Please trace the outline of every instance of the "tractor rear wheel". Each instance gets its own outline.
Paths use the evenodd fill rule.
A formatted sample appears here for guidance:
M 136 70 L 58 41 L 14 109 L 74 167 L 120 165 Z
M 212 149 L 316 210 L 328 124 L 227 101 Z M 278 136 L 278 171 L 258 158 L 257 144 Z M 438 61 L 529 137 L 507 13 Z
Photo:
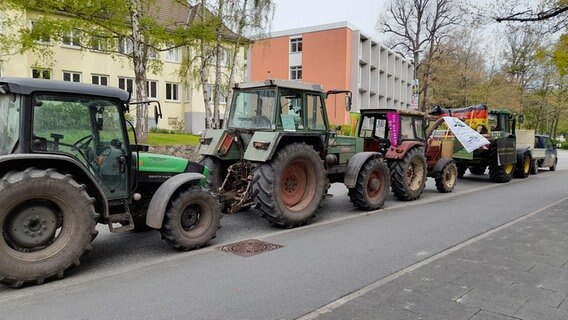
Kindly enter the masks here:
M 415 147 L 408 151 L 403 159 L 392 161 L 390 165 L 391 181 L 391 186 L 395 195 L 399 200 L 410 201 L 419 198 L 423 191 L 425 184 L 427 171 L 426 170 L 426 160 L 421 148 Z
M 531 164 L 532 160 L 530 155 L 527 151 L 527 153 L 523 154 L 523 156 L 520 163 L 517 163 L 515 170 L 514 175 L 517 178 L 526 178 L 530 175 L 531 171 Z
M 380 159 L 374 158 L 366 162 L 360 170 L 355 187 L 349 189 L 349 194 L 350 200 L 356 208 L 369 211 L 381 208 L 388 196 L 389 188 L 389 169 Z
M 90 244 L 97 234 L 96 223 L 99 217 L 94 208 L 94 199 L 87 194 L 85 186 L 78 183 L 69 175 L 65 175 L 53 169 L 42 170 L 30 168 L 24 171 L 12 171 L 0 179 L 0 223 L 3 237 L 0 238 L 0 282 L 15 287 L 19 287 L 27 283 L 41 284 L 46 280 L 56 276 L 62 279 L 66 270 L 80 264 L 80 258 L 91 249 Z
M 303 143 L 292 143 L 278 150 L 272 161 L 261 165 L 253 170 L 253 179 L 252 192 L 257 207 L 263 216 L 272 224 L 279 227 L 290 228 L 301 226 L 309 223 L 314 216 L 324 197 L 327 183 L 323 161 L 313 147 Z
M 446 164 L 440 173 L 440 175 L 435 179 L 436 185 L 437 190 L 442 193 L 448 193 L 453 191 L 456 184 L 457 178 L 457 172 L 458 170 L 455 162 L 451 161 Z
M 171 246 L 182 251 L 186 251 L 199 248 L 204 246 L 216 236 L 216 232 L 220 227 L 221 212 L 218 202 L 212 194 L 198 186 L 193 186 L 187 190 L 183 191 L 173 198 L 166 212 L 163 225 L 160 231 L 165 241 Z

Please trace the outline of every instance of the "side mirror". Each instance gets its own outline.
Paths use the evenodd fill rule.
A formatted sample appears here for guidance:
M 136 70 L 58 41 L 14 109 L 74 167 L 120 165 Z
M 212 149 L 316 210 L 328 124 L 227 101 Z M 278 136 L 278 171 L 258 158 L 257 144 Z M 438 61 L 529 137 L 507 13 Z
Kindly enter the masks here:
M 350 95 L 346 95 L 345 99 L 346 111 L 350 111 L 352 106 L 352 97 Z

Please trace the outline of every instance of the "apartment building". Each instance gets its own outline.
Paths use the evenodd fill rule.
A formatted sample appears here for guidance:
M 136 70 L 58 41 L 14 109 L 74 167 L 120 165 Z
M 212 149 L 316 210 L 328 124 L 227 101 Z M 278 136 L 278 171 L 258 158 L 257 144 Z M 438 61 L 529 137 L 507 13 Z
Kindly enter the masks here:
M 131 61 L 126 55 L 132 52 L 132 42 L 120 41 L 118 45 L 118 54 L 105 49 L 105 47 L 86 49 L 79 43 L 80 33 L 71 33 L 59 39 L 41 38 L 37 41 L 51 51 L 47 58 L 30 52 L 22 54 L 15 52 L 0 52 L 0 76 L 9 76 L 53 79 L 116 87 L 132 92 L 132 100 L 136 98 L 133 66 Z M 205 129 L 205 112 L 203 90 L 190 71 L 183 80 L 179 73 L 184 57 L 194 55 L 193 48 L 181 47 L 165 51 L 156 51 L 152 53 L 150 64 L 157 61 L 160 68 L 148 68 L 146 85 L 147 99 L 160 101 L 163 117 L 158 123 L 159 128 L 172 129 L 175 124 L 183 120 L 185 132 L 200 133 Z M 195 14 L 192 10 L 194 7 L 183 6 L 174 1 L 163 0 L 162 3 L 171 3 L 163 6 L 159 14 L 161 19 L 175 19 L 187 24 Z M 33 28 L 34 23 L 42 16 L 36 12 L 3 12 L 3 14 L 21 15 L 19 28 Z M 6 30 L 6 26 L 2 24 L 2 15 L 0 15 L 0 34 L 7 36 L 12 35 L 18 30 Z M 244 66 L 244 48 L 239 55 L 237 65 Z M 155 128 L 154 114 L 150 112 L 148 125 Z M 244 69 L 240 72 L 236 72 L 235 79 L 240 82 L 244 75 Z M 221 115 L 224 115 L 224 98 L 221 107 Z M 213 74 L 211 71 L 211 79 L 209 83 L 213 83 Z M 228 60 L 222 59 L 226 66 Z
M 252 46 L 248 55 L 248 72 L 250 80 L 255 81 L 264 80 L 268 78 L 279 79 L 300 80 L 305 82 L 322 84 L 325 90 L 336 89 L 347 89 L 353 92 L 353 111 L 369 108 L 416 108 L 417 97 L 412 95 L 412 87 L 414 76 L 414 67 L 412 62 L 363 33 L 348 22 L 335 23 L 275 32 L 267 39 L 256 41 Z M 344 109 L 345 103 L 334 95 L 327 99 L 328 115 L 331 124 L 349 124 L 349 113 Z

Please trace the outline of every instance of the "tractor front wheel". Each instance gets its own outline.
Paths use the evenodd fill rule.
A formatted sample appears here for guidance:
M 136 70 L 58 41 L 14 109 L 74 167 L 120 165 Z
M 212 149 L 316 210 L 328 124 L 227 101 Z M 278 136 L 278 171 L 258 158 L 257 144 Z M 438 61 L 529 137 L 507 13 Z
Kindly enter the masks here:
M 183 191 L 173 198 L 166 212 L 163 225 L 160 231 L 164 240 L 171 246 L 179 250 L 186 251 L 199 248 L 204 246 L 216 236 L 216 232 L 220 227 L 221 211 L 218 203 L 213 195 L 209 192 L 204 190 L 199 186 L 193 186 L 187 190 Z
M 456 184 L 457 178 L 457 174 L 458 170 L 455 162 L 451 161 L 445 165 L 440 174 L 435 180 L 437 190 L 442 193 L 448 193 L 453 191 Z
M 391 186 L 395 195 L 399 200 L 410 201 L 419 198 L 423 191 L 425 184 L 427 171 L 426 170 L 426 160 L 421 148 L 415 147 L 408 151 L 403 159 L 399 160 L 393 160 L 390 165 L 391 181 Z
M 389 169 L 380 159 L 374 158 L 366 162 L 362 168 L 361 168 L 354 188 L 349 188 L 349 194 L 350 200 L 356 208 L 369 211 L 381 208 L 388 196 L 389 188 Z
M 15 287 L 19 287 L 27 283 L 42 284 L 45 280 L 55 277 L 62 278 L 67 269 L 79 265 L 81 257 L 91 249 L 90 244 L 98 232 L 95 228 L 99 215 L 94 210 L 94 199 L 89 196 L 85 190 L 85 186 L 78 183 L 69 175 L 65 175 L 53 169 L 43 170 L 31 168 L 24 171 L 13 171 L 6 174 L 0 181 L 0 223 L 3 237 L 0 238 L 0 282 Z
M 272 161 L 261 165 L 254 169 L 252 191 L 257 208 L 266 219 L 272 224 L 279 227 L 290 228 L 301 226 L 309 223 L 314 216 L 324 197 L 327 183 L 323 161 L 313 147 L 303 143 L 292 143 L 278 150 Z

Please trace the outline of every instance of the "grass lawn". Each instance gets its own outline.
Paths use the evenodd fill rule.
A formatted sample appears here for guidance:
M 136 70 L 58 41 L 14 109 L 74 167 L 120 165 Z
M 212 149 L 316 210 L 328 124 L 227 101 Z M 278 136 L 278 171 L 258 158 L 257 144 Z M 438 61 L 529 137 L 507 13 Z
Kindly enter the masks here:
M 200 137 L 199 135 L 178 134 L 156 133 L 151 133 L 151 131 L 148 135 L 148 140 L 146 144 L 151 145 L 198 145 Z M 133 143 L 133 137 L 131 132 L 130 137 L 131 143 Z

